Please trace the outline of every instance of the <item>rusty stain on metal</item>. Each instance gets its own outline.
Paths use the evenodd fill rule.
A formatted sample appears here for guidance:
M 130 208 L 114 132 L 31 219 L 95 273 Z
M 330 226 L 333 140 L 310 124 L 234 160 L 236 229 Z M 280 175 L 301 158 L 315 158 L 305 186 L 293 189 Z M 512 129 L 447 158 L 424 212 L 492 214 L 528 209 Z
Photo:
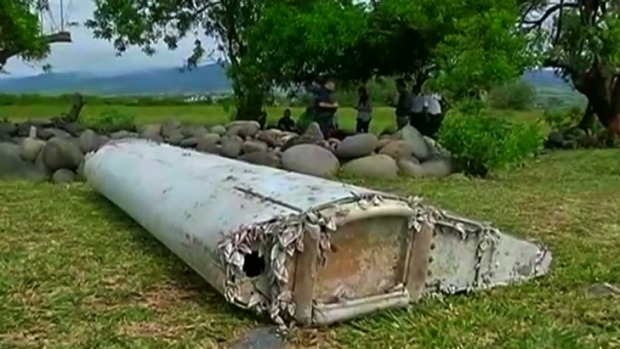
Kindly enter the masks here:
M 85 175 L 91 185 L 129 215 L 197 272 L 230 302 L 240 307 L 266 314 L 283 330 L 294 324 L 313 326 L 343 321 L 384 309 L 403 307 L 421 298 L 481 290 L 496 286 L 522 282 L 548 273 L 552 259 L 549 250 L 539 243 L 516 238 L 501 232 L 490 224 L 454 215 L 427 204 L 420 197 L 404 197 L 324 179 L 246 163 L 213 155 L 187 151 L 168 145 L 135 139 L 110 142 L 85 158 Z M 158 193 L 166 193 L 164 201 Z

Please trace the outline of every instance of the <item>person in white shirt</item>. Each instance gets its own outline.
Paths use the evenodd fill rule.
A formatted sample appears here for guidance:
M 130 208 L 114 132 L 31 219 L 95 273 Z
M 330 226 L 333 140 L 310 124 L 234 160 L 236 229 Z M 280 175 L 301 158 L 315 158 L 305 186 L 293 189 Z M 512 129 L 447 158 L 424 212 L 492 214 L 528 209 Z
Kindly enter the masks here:
M 364 87 L 360 87 L 358 90 L 359 97 L 356 109 L 358 112 L 356 123 L 356 133 L 368 133 L 370 124 L 372 119 L 372 104 L 367 89 Z
M 420 131 L 424 135 L 431 137 L 437 132 L 442 119 L 442 109 L 439 96 L 435 94 L 420 94 L 414 98 L 413 103 L 412 114 L 410 124 Z

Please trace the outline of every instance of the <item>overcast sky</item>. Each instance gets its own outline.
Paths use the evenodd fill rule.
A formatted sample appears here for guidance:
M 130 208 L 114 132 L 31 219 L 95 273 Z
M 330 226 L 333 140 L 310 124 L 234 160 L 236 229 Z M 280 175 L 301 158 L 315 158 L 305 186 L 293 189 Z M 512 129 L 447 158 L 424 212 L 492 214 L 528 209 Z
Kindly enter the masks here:
M 84 21 L 91 17 L 95 7 L 91 0 L 64 0 L 65 17 L 68 21 L 81 23 L 79 27 L 71 29 L 73 44 L 55 44 L 51 46 L 51 55 L 41 64 L 25 63 L 16 58 L 10 60 L 5 68 L 12 76 L 36 75 L 42 72 L 42 64 L 47 63 L 51 64 L 54 72 L 81 71 L 100 73 L 119 72 L 123 71 L 156 67 L 180 67 L 184 58 L 188 57 L 193 47 L 194 38 L 189 38 L 181 42 L 178 49 L 174 51 L 167 50 L 163 44 L 158 46 L 158 53 L 151 57 L 147 56 L 138 49 L 133 48 L 120 57 L 116 57 L 112 44 L 106 41 L 93 39 L 91 31 L 82 25 Z M 51 12 L 56 24 L 60 24 L 60 0 L 50 0 Z M 50 19 L 44 19 L 47 33 L 50 29 Z M 212 41 L 206 45 L 213 45 Z

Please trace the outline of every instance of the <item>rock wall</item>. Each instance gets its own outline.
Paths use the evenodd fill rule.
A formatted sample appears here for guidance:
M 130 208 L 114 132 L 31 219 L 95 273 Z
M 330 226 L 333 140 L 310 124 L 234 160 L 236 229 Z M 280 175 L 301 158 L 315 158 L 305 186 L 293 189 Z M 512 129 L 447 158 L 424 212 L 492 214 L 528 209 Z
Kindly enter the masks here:
M 408 126 L 393 135 L 376 136 L 372 134 L 358 134 L 347 137 L 341 141 L 336 139 L 325 140 L 315 122 L 301 135 L 275 129 L 261 130 L 257 121 L 238 121 L 210 127 L 191 125 L 184 125 L 173 119 L 169 119 L 159 124 L 141 125 L 135 130 L 125 130 L 107 134 L 100 134 L 79 124 L 55 121 L 39 120 L 15 124 L 6 122 L 0 124 L 0 178 L 21 178 L 41 181 L 50 180 L 56 183 L 68 183 L 82 179 L 81 173 L 85 154 L 96 150 L 110 140 L 131 137 L 139 137 L 249 162 L 322 177 L 331 176 L 340 171 L 351 175 L 378 178 L 395 178 L 399 175 L 414 177 L 442 177 L 453 173 L 449 154 L 432 139 L 422 136 L 415 128 Z

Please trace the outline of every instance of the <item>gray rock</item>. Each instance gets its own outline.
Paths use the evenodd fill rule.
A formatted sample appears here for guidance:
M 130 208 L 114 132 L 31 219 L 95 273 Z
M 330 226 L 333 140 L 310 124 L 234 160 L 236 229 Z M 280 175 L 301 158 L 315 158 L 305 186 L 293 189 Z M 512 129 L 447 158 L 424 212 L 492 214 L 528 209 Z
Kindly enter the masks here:
M 601 283 L 597 284 L 593 284 L 589 286 L 586 290 L 586 296 L 590 298 L 612 297 L 616 296 L 620 296 L 620 287 L 613 285 L 609 283 Z
M 312 139 L 316 141 L 321 141 L 325 138 L 319 126 L 316 122 L 311 122 L 305 131 L 302 136 L 305 138 Z
M 316 145 L 320 144 L 324 142 L 324 138 L 322 133 L 317 123 L 314 122 L 309 125 L 304 133 L 300 136 L 293 134 L 287 139 L 285 135 L 282 139 L 286 139 L 286 142 L 281 146 L 281 150 L 285 151 L 294 146 L 304 144 L 312 144 Z
M 275 147 L 278 145 L 277 141 L 279 137 L 277 133 L 272 130 L 266 130 L 259 132 L 259 133 L 256 138 L 256 139 L 265 143 L 269 146 L 271 147 Z
M 282 335 L 278 334 L 277 328 L 273 327 L 258 327 L 250 330 L 241 337 L 230 341 L 226 346 L 231 349 L 281 349 L 292 348 L 292 346 L 287 343 Z
M 45 142 L 41 140 L 32 138 L 24 138 L 19 144 L 20 156 L 25 160 L 29 162 L 34 162 L 39 154 L 45 146 Z
M 261 152 L 265 152 L 268 150 L 268 146 L 266 143 L 259 141 L 251 140 L 243 143 L 243 145 L 242 149 L 244 153 Z
M 201 126 L 196 126 L 198 127 L 193 128 L 192 132 L 191 137 L 199 138 L 209 133 L 207 129 L 205 127 Z
M 62 138 L 67 139 L 72 138 L 71 134 L 63 130 L 55 128 L 47 128 L 43 129 L 37 129 L 37 137 L 44 140 L 48 140 L 54 137 Z
M 0 133 L 0 142 L 4 143 L 5 142 L 14 143 L 11 135 L 7 133 L 1 132 Z
M 431 177 L 446 177 L 453 173 L 453 169 L 452 164 L 449 158 L 439 158 L 431 160 L 421 163 L 420 167 L 421 166 L 423 170 L 424 176 Z
M 198 138 L 197 142 L 196 149 L 201 152 L 214 153 L 218 153 L 217 148 L 218 150 L 217 144 L 221 137 L 217 134 L 211 133 L 205 135 L 202 137 Z
M 105 145 L 111 140 L 110 137 L 109 137 L 105 135 L 101 135 L 99 138 L 97 149 L 98 149 Z
M 413 153 L 413 147 L 408 143 L 402 140 L 391 140 L 379 150 L 379 154 L 387 155 L 391 157 L 396 160 L 403 158 L 410 158 Z
M 408 177 L 424 177 L 424 170 L 419 162 L 411 161 L 411 159 L 402 158 L 397 160 L 397 164 L 399 169 L 402 174 Z
M 85 181 L 86 179 L 84 171 L 85 162 L 83 159 L 78 166 L 75 173 L 75 180 L 80 181 Z
M 195 130 L 198 126 L 192 125 L 182 125 L 180 129 L 181 135 L 182 133 L 185 138 L 189 138 L 194 136 Z
M 374 134 L 366 133 L 362 134 L 359 134 L 347 137 L 337 146 L 336 151 L 337 157 L 344 160 L 354 159 L 370 155 L 377 147 L 378 139 Z
M 429 157 L 433 158 L 437 158 L 450 157 L 451 155 L 449 151 L 441 146 L 437 141 L 429 137 L 425 136 L 423 136 L 429 150 Z
M 180 132 L 181 124 L 177 120 L 170 118 L 165 119 L 161 124 L 161 136 L 165 139 L 167 139 L 177 132 Z
M 21 179 L 37 181 L 44 181 L 46 178 L 46 174 L 44 170 L 32 163 L 24 160 L 20 155 L 20 150 L 18 145 L 10 143 L 0 143 L 0 179 Z
M 398 174 L 398 167 L 394 159 L 386 155 L 378 154 L 380 155 L 372 155 L 353 160 L 343 165 L 342 170 L 345 172 L 356 176 L 372 178 L 380 178 L 387 179 L 396 178 Z
M 68 169 L 57 169 L 53 174 L 51 179 L 53 183 L 58 184 L 68 184 L 74 182 L 75 178 L 76 177 L 74 172 Z
M 54 172 L 59 169 L 63 168 L 75 170 L 83 159 L 84 155 L 81 151 L 78 145 L 60 137 L 54 137 L 48 141 L 42 151 L 43 157 L 43 163 L 50 172 Z
M 82 152 L 86 154 L 86 153 L 97 150 L 99 145 L 99 135 L 94 131 L 90 129 L 85 129 L 81 134 L 79 138 L 79 146 Z
M 229 123 L 225 126 L 226 130 L 226 134 L 232 136 L 239 136 L 243 138 L 256 136 L 260 130 L 260 124 L 256 121 L 249 121 L 242 120 L 238 121 L 234 121 Z
M 4 133 L 10 135 L 8 136 L 13 136 L 17 134 L 17 130 L 18 130 L 17 126 L 13 123 L 9 122 L 0 122 L 0 133 Z
M 231 158 L 236 158 L 241 154 L 243 145 L 243 141 L 239 137 L 235 136 L 226 136 L 221 139 L 221 146 L 220 155 Z
M 281 157 L 282 167 L 287 170 L 300 173 L 321 177 L 327 177 L 333 175 L 338 171 L 340 164 L 337 158 L 331 151 L 319 146 L 311 144 L 300 144 L 292 147 L 283 152 Z
M 151 124 L 149 125 L 145 125 L 140 127 L 138 131 L 140 137 L 146 139 L 152 140 L 153 141 L 160 142 L 164 139 L 161 135 L 162 125 L 160 124 Z
M 221 136 L 225 135 L 227 130 L 224 126 L 220 125 L 214 125 L 216 126 L 212 126 L 209 130 L 209 133 L 213 133 Z
M 421 160 L 427 159 L 430 155 L 428 147 L 424 139 L 422 134 L 413 126 L 407 125 L 400 130 L 397 134 L 397 138 L 398 137 L 409 144 L 411 146 L 413 155 L 417 158 Z
M 258 152 L 253 152 L 247 153 L 239 157 L 239 160 L 245 161 L 249 163 L 276 168 L 280 168 L 281 166 L 280 159 L 275 153 L 267 151 L 263 152 L 262 151 Z
M 79 123 L 75 122 L 69 122 L 61 125 L 61 128 L 66 131 L 74 137 L 79 137 L 80 135 L 86 128 L 85 126 Z
M 115 140 L 131 138 L 137 138 L 138 136 L 138 134 L 137 133 L 124 130 L 120 130 L 110 134 L 110 138 Z
M 196 147 L 198 143 L 198 139 L 195 137 L 190 137 L 185 139 L 180 142 L 179 146 L 185 148 L 194 148 Z
M 185 138 L 185 136 L 179 131 L 177 131 L 177 132 L 170 135 L 170 136 L 166 138 L 166 142 L 172 145 L 178 146 Z

